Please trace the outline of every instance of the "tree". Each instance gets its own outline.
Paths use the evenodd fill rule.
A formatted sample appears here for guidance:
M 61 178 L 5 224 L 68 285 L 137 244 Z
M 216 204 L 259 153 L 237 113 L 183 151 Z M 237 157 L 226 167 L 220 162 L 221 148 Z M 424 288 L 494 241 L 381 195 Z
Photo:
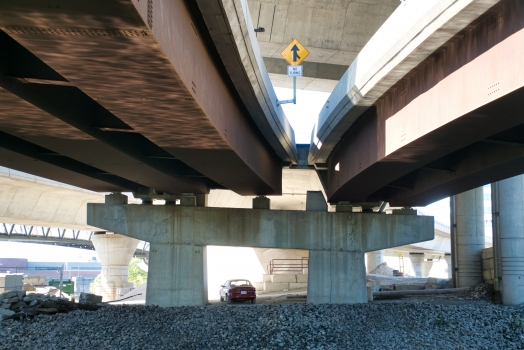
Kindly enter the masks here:
M 147 272 L 143 270 L 139 267 L 139 263 L 141 262 L 141 259 L 137 258 L 132 258 L 129 265 L 128 270 L 128 281 L 134 283 L 136 287 L 146 282 L 147 280 Z
M 100 274 L 92 281 L 94 282 L 90 283 L 90 292 L 93 294 L 95 294 L 96 284 L 101 282 L 101 279 L 102 275 Z

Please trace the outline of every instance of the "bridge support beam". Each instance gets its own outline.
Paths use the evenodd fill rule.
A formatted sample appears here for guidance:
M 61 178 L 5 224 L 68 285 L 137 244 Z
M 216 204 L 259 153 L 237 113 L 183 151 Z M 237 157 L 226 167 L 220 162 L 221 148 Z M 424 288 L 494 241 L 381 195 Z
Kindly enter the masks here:
M 524 250 L 524 175 L 520 175 L 499 182 L 494 185 L 498 187 L 496 199 L 498 201 L 498 219 L 495 211 L 493 219 L 496 225 L 497 220 L 500 237 L 498 241 L 494 238 L 494 249 L 498 249 L 500 253 L 500 269 L 501 277 L 500 281 L 502 301 L 504 305 L 519 305 L 524 303 L 524 258 L 523 254 Z M 494 202 L 494 208 L 497 207 Z
M 120 288 L 130 288 L 134 285 L 128 282 L 128 266 L 139 243 L 139 240 L 118 234 L 96 234 L 92 236 L 92 241 L 102 266 L 102 271 L 101 282 L 97 284 L 95 293 L 103 296 L 105 301 L 110 301 L 118 298 L 117 291 Z
M 308 294 L 308 303 L 357 303 L 366 301 L 364 253 L 432 239 L 434 235 L 433 218 L 411 215 L 385 215 L 354 213 L 335 213 L 323 211 L 295 211 L 172 206 L 151 206 L 116 204 L 88 204 L 88 223 L 115 232 L 122 232 L 129 236 L 150 242 L 150 260 L 146 303 L 163 306 L 204 305 L 206 301 L 205 245 L 211 245 L 310 250 Z
M 484 196 L 483 187 L 479 187 L 459 194 L 452 197 L 453 205 L 452 217 L 454 228 L 454 243 L 451 248 L 452 252 L 455 256 L 456 267 L 456 287 L 458 288 L 474 286 L 483 281 L 481 261 L 482 251 L 485 247 L 484 212 Z

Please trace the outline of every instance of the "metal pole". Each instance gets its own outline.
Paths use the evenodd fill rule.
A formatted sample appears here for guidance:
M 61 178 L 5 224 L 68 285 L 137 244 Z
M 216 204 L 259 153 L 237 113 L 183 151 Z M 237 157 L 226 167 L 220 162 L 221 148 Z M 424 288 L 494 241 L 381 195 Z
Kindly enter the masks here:
M 296 104 L 296 76 L 294 76 L 293 79 L 293 88 L 294 94 L 293 103 Z
M 455 196 L 450 196 L 450 232 L 451 254 L 451 262 L 452 280 L 452 284 L 453 288 L 457 288 L 458 283 L 457 276 L 457 270 L 458 272 L 457 263 L 457 258 L 456 235 L 456 224 L 455 201 Z
M 500 227 L 499 204 L 499 199 L 498 182 L 496 182 L 491 184 L 492 215 L 492 239 L 494 271 L 494 290 L 496 294 L 496 298 L 500 296 L 500 281 L 501 277 L 500 268 Z
M 60 297 L 64 296 L 62 295 L 63 281 L 63 268 L 64 266 L 62 265 L 59 270 L 60 270 L 60 285 L 59 283 Z

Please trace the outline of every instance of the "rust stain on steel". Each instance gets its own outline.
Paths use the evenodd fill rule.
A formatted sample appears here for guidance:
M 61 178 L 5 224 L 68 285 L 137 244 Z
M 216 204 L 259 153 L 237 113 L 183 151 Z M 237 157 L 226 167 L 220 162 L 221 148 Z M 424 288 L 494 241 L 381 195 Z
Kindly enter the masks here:
M 177 184 L 172 177 L 152 168 L 129 156 L 105 144 L 65 122 L 47 113 L 24 100 L 2 89 L 0 93 L 0 123 L 2 131 L 19 138 L 55 152 L 59 155 L 71 158 L 121 177 L 126 178 L 146 186 L 169 192 L 179 191 L 181 184 Z M 47 164 L 41 161 L 36 162 L 26 157 L 16 157 L 10 156 L 9 159 L 15 159 L 19 161 L 10 161 L 6 158 L 0 158 L 0 164 L 5 166 L 95 191 L 117 191 L 136 190 L 131 188 L 124 188 L 109 184 L 102 185 L 97 181 L 87 181 L 80 173 L 74 176 L 70 174 L 65 177 L 59 175 L 58 167 Z M 22 160 L 26 160 L 28 164 L 23 164 Z M 64 170 L 67 174 L 71 172 Z
M 376 193 L 382 193 L 382 200 L 388 200 L 388 191 L 379 191 L 389 184 L 428 163 L 464 147 L 522 123 L 522 116 L 518 114 L 500 115 L 492 108 L 477 114 L 472 112 L 523 86 L 524 82 L 521 66 L 524 36 L 524 5 L 522 1 L 513 0 L 501 2 L 468 26 L 409 73 L 378 100 L 374 106 L 349 130 L 329 160 L 328 181 L 328 197 L 330 202 L 347 201 L 365 201 Z M 397 146 L 388 146 L 388 142 L 396 142 Z M 393 133 L 395 140 L 387 140 Z M 339 163 L 339 172 L 333 169 Z M 399 184 L 409 190 L 409 185 Z M 393 118 L 400 121 L 392 124 Z M 411 111 L 400 118 L 407 110 Z

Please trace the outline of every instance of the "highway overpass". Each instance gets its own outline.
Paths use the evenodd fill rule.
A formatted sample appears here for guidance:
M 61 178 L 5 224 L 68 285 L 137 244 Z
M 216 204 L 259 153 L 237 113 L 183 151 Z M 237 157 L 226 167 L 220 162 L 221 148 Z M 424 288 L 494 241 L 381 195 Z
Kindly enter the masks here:
M 410 244 L 429 239 L 434 228 L 425 218 L 372 215 L 382 211 L 386 202 L 399 207 L 422 205 L 522 173 L 522 107 L 519 103 L 524 77 L 520 66 L 524 4 L 515 0 L 456 0 L 404 1 L 393 11 L 392 1 L 379 1 L 365 8 L 322 3 L 301 3 L 295 10 L 313 20 L 301 22 L 310 34 L 305 39 L 317 56 L 319 73 L 329 71 L 331 64 L 345 63 L 349 66 L 321 111 L 309 149 L 295 146 L 293 131 L 277 101 L 265 61 L 272 63 L 266 49 L 284 43 L 287 35 L 296 35 L 279 21 L 280 17 L 298 24 L 292 11 L 284 12 L 282 2 L 275 3 L 268 37 L 253 29 L 266 19 L 272 7 L 260 0 L 256 17 L 251 14 L 246 0 L 183 1 L 127 0 L 66 2 L 57 0 L 52 6 L 29 0 L 0 3 L 0 43 L 4 48 L 0 63 L 0 165 L 98 192 L 115 192 L 104 205 L 89 205 L 88 224 L 106 229 L 118 228 L 122 233 L 155 240 L 158 261 L 177 252 L 187 256 L 192 266 L 176 265 L 173 270 L 200 269 L 202 247 L 221 236 L 235 246 L 250 242 L 259 247 L 310 248 L 319 266 L 312 279 L 340 277 L 362 286 L 362 259 L 366 250 L 395 243 Z M 293 227 L 287 229 L 287 243 L 268 237 L 247 238 L 248 234 L 269 234 L 253 223 L 263 217 L 271 230 L 281 227 L 271 220 L 303 217 L 274 210 L 274 214 L 245 213 L 254 230 L 233 243 L 231 235 L 239 235 L 238 227 L 229 227 L 215 237 L 196 236 L 182 243 L 178 226 L 162 232 L 136 232 L 130 212 L 139 211 L 144 229 L 158 218 L 201 213 L 201 208 L 187 209 L 180 206 L 205 206 L 205 195 L 214 190 L 230 190 L 242 196 L 257 196 L 252 204 L 260 210 L 272 208 L 266 196 L 282 195 L 282 168 L 315 170 L 329 203 L 336 206 L 337 213 L 309 215 L 316 220 L 301 222 L 309 233 L 322 219 L 332 232 L 317 233 L 328 243 L 299 242 Z M 362 292 L 348 298 L 336 284 L 324 295 L 310 282 L 312 299 L 318 302 L 362 302 Z M 352 43 L 345 38 L 355 30 L 344 25 L 361 10 L 373 12 L 370 29 Z M 117 192 L 131 191 L 146 204 L 161 198 L 173 208 L 128 208 Z M 323 197 L 312 194 L 305 201 L 308 211 L 328 211 Z M 161 301 L 162 305 L 202 302 L 194 299 L 184 301 L 184 292 Z M 389 18 L 363 48 L 357 45 L 392 12 Z M 216 215 L 234 212 L 209 210 L 209 221 L 225 225 Z M 334 228 L 338 224 L 352 232 L 353 241 L 341 241 L 345 233 Z M 323 50 L 335 50 L 330 59 L 322 60 Z M 330 22 L 326 30 L 311 30 L 318 24 Z M 338 268 L 350 264 L 351 276 Z M 320 17 L 335 16 L 340 21 L 326 21 Z M 171 234 L 177 236 L 166 242 L 159 238 Z M 371 236 L 385 241 L 370 244 Z M 344 214 L 353 224 L 342 223 Z M 186 251 L 185 243 L 196 249 Z M 426 232 L 412 231 L 424 227 Z
M 360 53 L 332 93 L 321 112 L 310 149 L 309 160 L 323 173 L 327 187 L 327 195 L 330 202 L 348 201 L 359 202 L 389 201 L 392 205 L 424 206 L 442 198 L 523 173 L 522 143 L 523 111 L 521 102 L 524 73 L 520 66 L 523 35 L 522 1 L 408 1 L 393 13 Z

